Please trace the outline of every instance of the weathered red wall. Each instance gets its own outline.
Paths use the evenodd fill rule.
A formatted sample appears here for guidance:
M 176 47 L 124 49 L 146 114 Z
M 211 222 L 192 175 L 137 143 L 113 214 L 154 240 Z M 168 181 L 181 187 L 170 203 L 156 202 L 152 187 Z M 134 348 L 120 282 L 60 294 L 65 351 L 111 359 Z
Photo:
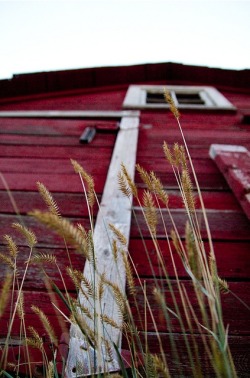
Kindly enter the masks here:
M 87 212 L 79 178 L 74 173 L 69 160 L 71 158 L 78 160 L 88 172 L 94 176 L 98 195 L 101 196 L 116 136 L 115 131 L 117 121 L 84 120 L 25 119 L 0 119 L 0 169 L 6 180 L 26 225 L 33 228 L 37 234 L 39 242 L 37 252 L 53 251 L 58 258 L 59 266 L 63 271 L 68 262 L 63 247 L 63 241 L 54 235 L 48 236 L 46 231 L 26 213 L 35 208 L 45 208 L 36 191 L 36 181 L 42 181 L 54 195 L 64 215 L 88 227 Z M 215 163 L 208 154 L 211 143 L 237 144 L 250 148 L 250 126 L 242 123 L 242 111 L 250 107 L 250 94 L 246 92 L 245 83 L 240 73 L 238 81 L 234 78 L 228 81 L 228 75 L 223 82 L 223 71 L 209 72 L 207 80 L 203 69 L 188 68 L 185 75 L 182 65 L 171 68 L 178 83 L 188 83 L 195 74 L 200 83 L 212 82 L 220 76 L 219 85 L 224 88 L 222 92 L 238 109 L 237 113 L 209 112 L 182 111 L 181 121 L 203 194 L 204 202 L 207 209 L 220 275 L 228 280 L 231 290 L 249 305 L 250 301 L 250 258 L 250 229 L 248 220 Z M 134 77 L 136 82 L 145 80 L 145 72 L 151 84 L 155 80 L 159 84 L 167 81 L 159 81 L 166 67 L 139 66 L 120 77 L 115 69 L 112 86 L 104 88 L 100 85 L 107 85 L 107 71 L 100 69 L 95 77 L 100 86 L 72 93 L 40 95 L 36 98 L 4 100 L 0 105 L 1 110 L 120 110 L 127 88 L 124 82 Z M 185 219 L 185 213 L 173 174 L 163 155 L 162 146 L 164 140 L 168 143 L 182 142 L 175 120 L 168 111 L 150 111 L 141 111 L 137 162 L 147 169 L 155 171 L 169 191 L 170 197 L 170 208 L 175 210 L 174 214 L 183 234 Z M 230 294 L 223 299 L 226 324 L 230 323 L 230 339 L 237 363 L 244 373 L 249 367 L 249 353 L 250 338 L 249 311 Z M 43 332 L 40 323 L 34 320 L 34 316 L 30 310 L 30 304 L 41 305 L 60 335 L 61 328 L 50 304 L 46 289 L 42 287 L 42 274 L 34 265 L 28 274 L 24 288 L 27 319 L 34 323 L 39 331 Z M 145 260 L 143 245 L 133 218 L 131 232 L 130 251 L 139 273 L 147 283 L 149 295 L 153 287 L 152 274 Z M 18 220 L 2 180 L 0 180 L 0 224 L 1 234 L 11 233 L 10 224 Z M 108 132 L 98 132 L 90 145 L 79 145 L 79 138 L 86 126 L 96 126 L 100 129 L 107 128 Z M 22 238 L 16 234 L 16 240 L 21 244 L 18 262 L 22 274 L 28 251 L 24 246 Z M 70 250 L 73 265 L 81 270 L 84 264 L 83 257 Z M 169 261 L 169 253 L 160 237 L 159 242 L 162 247 L 164 260 L 170 271 L 170 276 L 174 277 Z M 156 275 L 160 275 L 157 264 L 154 248 L 150 240 L 146 240 L 156 271 Z M 150 344 L 153 349 L 157 349 L 157 337 L 149 320 Z M 63 288 L 59 275 L 53 267 L 47 266 L 48 272 L 53 275 L 59 287 Z M 51 88 L 58 91 L 62 86 L 64 90 L 71 88 L 68 80 L 68 87 L 58 82 L 54 87 L 50 82 L 43 92 Z M 5 335 L 8 317 L 1 318 L 0 329 L 0 338 Z M 157 308 L 153 309 L 160 327 L 164 341 L 166 331 L 157 316 Z M 143 234 L 149 236 L 140 215 L 137 211 Z M 184 281 L 188 285 L 187 276 L 180 263 L 179 268 Z M 69 290 L 73 292 L 75 288 L 64 273 Z M 41 76 L 37 75 L 38 87 L 43 89 Z M 18 320 L 14 327 L 14 335 L 18 335 L 19 325 Z M 0 251 L 6 254 L 6 249 L 1 240 Z M 0 279 L 3 280 L 4 270 L 2 265 L 0 271 Z M 35 93 L 35 80 L 29 93 Z M 177 340 L 180 332 L 177 325 L 175 329 Z M 135 181 L 141 185 L 138 174 Z M 234 85 L 242 88 L 233 90 Z M 243 358 L 245 366 L 240 367 Z M 63 73 L 53 78 L 63 77 Z M 87 86 L 91 86 L 93 76 Z M 77 87 L 76 80 L 73 76 L 73 81 Z M 20 95 L 28 94 L 23 90 Z M 29 79 L 24 77 L 18 81 Z

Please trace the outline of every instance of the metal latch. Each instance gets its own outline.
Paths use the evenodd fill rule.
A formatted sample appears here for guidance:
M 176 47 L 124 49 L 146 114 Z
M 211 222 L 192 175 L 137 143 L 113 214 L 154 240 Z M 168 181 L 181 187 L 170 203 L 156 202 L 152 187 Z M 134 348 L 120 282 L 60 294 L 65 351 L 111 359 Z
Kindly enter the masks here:
M 86 127 L 80 137 L 79 142 L 83 144 L 86 144 L 91 143 L 91 142 L 94 138 L 97 132 L 101 134 L 108 134 L 106 133 L 116 134 L 120 127 L 120 123 L 118 121 L 117 124 L 111 127 L 110 125 L 95 124 L 94 126 L 90 126 Z
M 84 131 L 80 137 L 79 141 L 83 144 L 90 143 L 93 139 L 96 133 L 96 128 L 94 127 L 86 127 Z

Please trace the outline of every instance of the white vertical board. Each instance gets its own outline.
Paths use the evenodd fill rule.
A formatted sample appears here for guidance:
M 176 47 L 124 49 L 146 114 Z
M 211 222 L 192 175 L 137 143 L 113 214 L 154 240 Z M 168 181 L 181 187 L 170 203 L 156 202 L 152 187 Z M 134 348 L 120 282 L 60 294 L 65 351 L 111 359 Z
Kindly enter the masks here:
M 121 168 L 122 162 L 125 166 L 132 178 L 134 179 L 138 135 L 139 117 L 135 117 L 126 117 L 122 118 L 113 153 L 96 222 L 94 232 L 94 246 L 96 261 L 96 268 L 94 272 L 93 265 L 86 261 L 84 269 L 84 276 L 97 287 L 100 276 L 105 273 L 106 279 L 118 285 L 121 291 L 125 292 L 126 277 L 124 265 L 121 255 L 116 263 L 113 256 L 111 243 L 112 235 L 108 227 L 109 223 L 115 225 L 129 241 L 131 217 L 131 202 L 120 191 L 118 187 L 118 174 Z M 98 345 L 95 349 L 90 346 L 85 337 L 80 330 L 78 326 L 72 325 L 70 331 L 69 353 L 66 368 L 66 376 L 72 378 L 94 374 L 119 370 L 119 366 L 113 344 L 114 342 L 119 350 L 121 346 L 121 330 L 105 323 L 105 327 L 101 326 L 99 314 L 106 315 L 114 320 L 117 325 L 122 326 L 122 319 L 117 304 L 109 287 L 104 286 L 104 294 L 100 300 L 96 299 L 87 300 L 79 291 L 79 302 L 91 312 L 95 314 L 94 320 L 89 319 L 85 314 L 81 315 L 89 326 L 99 337 L 99 341 Z M 102 338 L 109 342 L 113 357 L 111 361 L 104 344 Z M 98 156 L 96 163 L 98 165 Z

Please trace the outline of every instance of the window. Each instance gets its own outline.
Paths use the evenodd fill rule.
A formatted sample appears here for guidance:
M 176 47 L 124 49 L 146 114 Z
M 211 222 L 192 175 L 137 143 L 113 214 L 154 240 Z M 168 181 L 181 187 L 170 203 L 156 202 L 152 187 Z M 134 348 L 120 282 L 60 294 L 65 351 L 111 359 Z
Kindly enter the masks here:
M 128 90 L 123 105 L 124 108 L 135 109 L 154 109 L 169 108 L 164 98 L 164 88 L 170 92 L 176 106 L 180 109 L 192 109 L 199 110 L 197 109 L 225 110 L 236 111 L 235 107 L 216 89 L 212 87 L 200 86 L 176 86 L 142 85 L 131 85 Z

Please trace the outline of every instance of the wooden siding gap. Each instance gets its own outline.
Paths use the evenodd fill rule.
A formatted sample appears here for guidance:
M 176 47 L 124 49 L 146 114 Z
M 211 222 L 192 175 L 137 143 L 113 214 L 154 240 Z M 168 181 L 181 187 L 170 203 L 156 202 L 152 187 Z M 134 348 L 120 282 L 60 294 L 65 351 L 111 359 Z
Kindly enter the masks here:
M 87 261 L 84 268 L 84 276 L 91 282 L 95 281 L 95 285 L 97 285 L 101 275 L 105 273 L 107 279 L 116 284 L 123 293 L 125 292 L 125 286 L 126 276 L 122 256 L 119 256 L 117 262 L 114 261 L 111 245 L 111 235 L 108 234 L 108 226 L 110 223 L 120 230 L 127 239 L 129 239 L 131 218 L 131 206 L 127 198 L 119 191 L 118 186 L 117 178 L 122 162 L 133 179 L 134 176 L 138 135 L 139 117 L 124 117 L 121 121 L 120 129 L 118 133 L 110 165 L 99 211 L 97 217 L 94 233 L 94 240 L 96 264 L 95 272 L 93 269 L 93 265 Z M 108 371 L 114 371 L 119 370 L 119 365 L 113 343 L 115 343 L 118 349 L 121 350 L 121 331 L 122 321 L 118 307 L 109 287 L 105 287 L 104 295 L 100 301 L 94 299 L 87 301 L 80 292 L 78 298 L 81 305 L 87 307 L 93 312 L 93 308 L 99 313 L 105 314 L 111 318 L 118 324 L 119 329 L 107 324 L 104 329 L 99 323 L 98 331 L 103 338 L 109 342 L 114 357 L 113 361 L 109 362 L 105 348 L 104 343 L 100 342 L 98 347 L 94 350 L 88 343 L 77 325 L 71 325 L 70 333 L 69 352 L 66 369 L 66 375 L 69 377 L 78 377 Z M 83 315 L 84 319 L 92 330 L 96 333 L 98 324 L 98 314 L 93 321 Z M 102 356 L 101 361 L 97 361 L 98 353 Z M 81 366 L 80 371 L 77 371 L 77 365 Z

